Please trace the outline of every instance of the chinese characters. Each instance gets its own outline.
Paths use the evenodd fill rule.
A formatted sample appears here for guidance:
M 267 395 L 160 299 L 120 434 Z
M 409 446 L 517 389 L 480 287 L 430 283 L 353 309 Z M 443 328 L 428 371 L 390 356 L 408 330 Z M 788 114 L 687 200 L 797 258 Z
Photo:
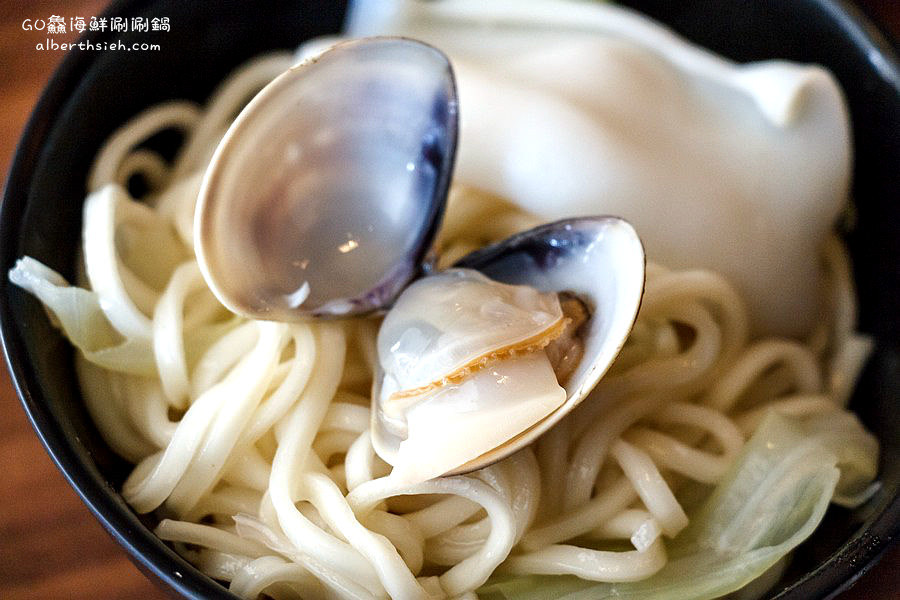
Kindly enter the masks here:
M 22 24 L 22 29 L 28 31 L 34 30 L 41 31 L 46 30 L 47 34 L 64 34 L 68 32 L 107 31 L 125 33 L 130 32 L 171 32 L 171 26 L 169 17 L 102 17 L 92 16 L 88 19 L 81 16 L 73 16 L 67 20 L 61 15 L 52 15 L 47 19 L 25 19 Z

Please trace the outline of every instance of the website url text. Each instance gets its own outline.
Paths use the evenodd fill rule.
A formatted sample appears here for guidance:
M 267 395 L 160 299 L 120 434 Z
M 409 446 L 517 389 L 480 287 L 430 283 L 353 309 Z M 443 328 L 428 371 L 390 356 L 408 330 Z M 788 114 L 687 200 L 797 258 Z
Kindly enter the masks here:
M 43 42 L 39 42 L 35 45 L 36 50 L 53 50 L 66 51 L 73 50 L 104 51 L 159 51 L 161 48 L 160 44 L 142 43 L 125 44 L 120 40 L 113 42 L 93 42 L 86 40 L 78 42 L 66 43 L 59 43 L 52 39 L 48 38 Z

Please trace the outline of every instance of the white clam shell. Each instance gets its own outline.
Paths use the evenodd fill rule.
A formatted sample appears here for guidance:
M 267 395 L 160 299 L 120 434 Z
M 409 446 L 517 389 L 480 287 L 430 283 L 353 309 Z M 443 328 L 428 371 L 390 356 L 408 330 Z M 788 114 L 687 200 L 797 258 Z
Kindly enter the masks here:
M 211 290 L 229 310 L 252 318 L 291 321 L 361 315 L 388 305 L 415 275 L 430 246 L 441 217 L 455 153 L 457 122 L 456 94 L 452 68 L 443 53 L 416 41 L 398 38 L 373 38 L 340 43 L 315 59 L 289 69 L 264 88 L 239 115 L 221 141 L 204 176 L 196 208 L 194 239 L 200 268 Z

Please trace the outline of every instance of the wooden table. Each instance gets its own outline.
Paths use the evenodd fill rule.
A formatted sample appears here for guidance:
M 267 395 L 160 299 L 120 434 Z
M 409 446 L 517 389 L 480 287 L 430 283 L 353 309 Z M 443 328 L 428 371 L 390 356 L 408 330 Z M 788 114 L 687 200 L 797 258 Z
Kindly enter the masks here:
M 163 595 L 131 563 L 122 549 L 110 539 L 55 468 L 34 434 L 11 386 L 6 368 L 0 367 L 0 538 L 0 600 L 103 600 L 159 598 Z M 61 15 L 68 24 L 69 17 L 99 15 L 105 2 L 95 0 L 14 2 L 8 0 L 0 4 L 0 99 L 0 173 L 7 173 L 16 142 L 39 94 L 57 63 L 63 58 L 63 51 L 35 51 L 36 32 L 22 31 L 22 20 Z M 900 548 L 896 548 L 840 600 L 898 597 L 900 588 Z M 896 35 L 900 35 L 900 3 L 896 0 L 858 0 Z M 74 40 L 70 34 L 53 36 L 59 42 Z

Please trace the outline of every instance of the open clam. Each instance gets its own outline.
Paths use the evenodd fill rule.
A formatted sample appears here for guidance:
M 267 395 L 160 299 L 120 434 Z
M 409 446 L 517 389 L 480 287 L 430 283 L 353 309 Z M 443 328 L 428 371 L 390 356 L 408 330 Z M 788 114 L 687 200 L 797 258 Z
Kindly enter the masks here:
M 645 279 L 645 257 L 639 237 L 628 223 L 612 216 L 565 220 L 541 226 L 464 257 L 454 268 L 416 281 L 402 293 L 382 324 L 377 341 L 378 363 L 373 392 L 372 434 L 375 451 L 395 468 L 391 476 L 413 483 L 445 474 L 471 471 L 501 459 L 535 440 L 588 395 L 618 354 L 630 332 L 639 308 Z

